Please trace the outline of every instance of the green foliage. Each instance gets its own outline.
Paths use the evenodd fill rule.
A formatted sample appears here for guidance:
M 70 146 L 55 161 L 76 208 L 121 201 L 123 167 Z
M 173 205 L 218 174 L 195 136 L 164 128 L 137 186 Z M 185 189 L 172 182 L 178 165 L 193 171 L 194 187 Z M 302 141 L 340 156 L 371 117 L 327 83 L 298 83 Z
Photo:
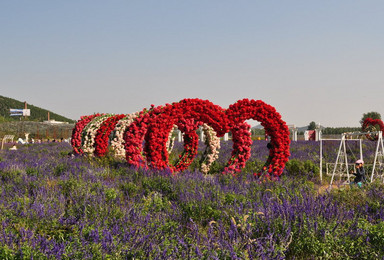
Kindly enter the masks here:
M 69 166 L 67 164 L 63 163 L 59 163 L 54 169 L 53 171 L 53 175 L 55 176 L 59 176 L 63 174 L 63 173 L 69 169 Z
M 378 252 L 384 253 L 384 247 L 383 249 L 384 241 L 384 222 L 382 221 L 376 224 L 369 223 L 366 219 L 361 219 L 363 220 L 365 225 L 361 228 L 368 230 L 368 236 L 370 240 L 370 243 L 374 249 Z
M 216 161 L 215 161 L 211 164 L 208 174 L 217 174 L 223 171 L 225 167 L 224 166 L 224 165 L 219 163 Z
M 77 179 L 73 178 L 68 178 L 70 179 L 66 180 L 59 181 L 59 186 L 61 187 L 63 195 L 66 197 L 69 197 L 71 193 L 75 191 L 79 186 L 80 185 Z
M 130 197 L 134 197 L 139 189 L 138 185 L 137 187 L 133 182 L 128 182 L 120 184 L 120 190 L 125 194 Z
M 297 176 L 309 174 L 309 173 L 317 175 L 319 174 L 319 168 L 313 161 L 309 160 L 303 161 L 296 159 L 291 159 L 293 160 L 289 160 L 286 164 L 286 169 L 289 175 Z
M 260 129 L 256 128 L 251 128 L 251 133 L 253 137 L 253 135 L 264 136 L 265 134 L 265 130 L 264 128 Z
M 14 259 L 16 258 L 15 251 L 7 246 L 8 245 L 0 245 L 0 258 L 3 259 Z
M 180 204 L 180 205 L 182 209 L 184 219 L 188 220 L 189 219 L 193 219 L 191 220 L 204 224 L 202 225 L 206 225 L 212 220 L 216 221 L 222 218 L 222 213 L 220 209 L 218 208 L 216 204 L 209 201 L 203 201 L 205 202 L 200 201 L 199 203 L 187 202 L 189 203 Z
M 178 189 L 171 183 L 171 179 L 169 177 L 160 175 L 158 176 L 144 177 L 142 181 L 142 186 L 144 191 L 146 195 L 153 192 L 154 191 L 159 192 L 166 196 L 169 200 L 176 200 L 178 196 Z
M 143 204 L 143 213 L 146 214 L 150 212 L 157 212 L 169 209 L 170 208 L 170 204 L 166 197 L 165 197 L 160 193 L 156 191 L 152 192 L 146 196 L 144 196 L 142 200 Z
M 315 130 L 316 128 L 316 124 L 313 120 L 312 122 L 310 122 L 307 128 L 309 130 Z
M 37 168 L 31 167 L 27 167 L 26 170 L 26 174 L 29 176 L 37 176 L 39 174 L 39 170 Z
M 9 169 L 11 170 L 4 171 L 0 170 L 0 177 L 3 182 L 11 182 L 16 183 L 21 182 L 22 175 L 22 171 L 19 169 Z
M 242 195 L 243 194 L 228 193 L 224 195 L 224 201 L 223 201 L 225 205 L 229 205 L 237 203 L 245 203 L 247 200 L 246 196 Z
M 107 202 L 110 202 L 116 199 L 118 195 L 118 191 L 113 188 L 108 188 L 106 189 L 105 190 L 105 194 Z
M 357 132 L 361 131 L 361 127 L 327 127 L 322 129 L 322 134 L 327 135 L 336 135 L 348 132 Z
M 253 159 L 255 160 L 248 160 L 246 163 L 246 165 L 242 170 L 243 173 L 250 173 L 261 172 L 263 166 L 265 162 L 263 162 L 257 159 Z
M 379 119 L 381 119 L 381 114 L 377 112 L 372 111 L 370 112 L 364 113 L 360 121 L 361 126 L 362 126 L 366 118 Z

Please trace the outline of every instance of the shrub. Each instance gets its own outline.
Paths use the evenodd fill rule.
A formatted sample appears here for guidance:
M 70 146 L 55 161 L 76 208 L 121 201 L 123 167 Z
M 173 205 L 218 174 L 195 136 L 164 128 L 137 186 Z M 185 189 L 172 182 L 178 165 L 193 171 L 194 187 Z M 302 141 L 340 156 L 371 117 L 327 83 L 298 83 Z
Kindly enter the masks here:
M 314 175 L 318 176 L 320 171 L 319 172 L 319 168 L 313 161 L 309 160 L 303 161 L 296 159 L 291 159 L 293 160 L 289 160 L 286 164 L 286 170 L 288 174 L 292 176 L 309 175 Z

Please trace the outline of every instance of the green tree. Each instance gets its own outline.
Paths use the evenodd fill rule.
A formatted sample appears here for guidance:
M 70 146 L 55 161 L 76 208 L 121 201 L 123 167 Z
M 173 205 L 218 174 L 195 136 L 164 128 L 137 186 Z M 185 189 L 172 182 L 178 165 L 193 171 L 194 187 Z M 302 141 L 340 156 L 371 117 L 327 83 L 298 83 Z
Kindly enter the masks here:
M 379 119 L 381 120 L 381 114 L 377 112 L 371 111 L 372 112 L 364 113 L 363 115 L 361 121 L 360 119 L 360 124 L 363 125 L 364 121 L 366 118 Z
M 310 122 L 307 128 L 307 130 L 315 130 L 316 128 L 316 124 L 313 120 L 312 122 Z

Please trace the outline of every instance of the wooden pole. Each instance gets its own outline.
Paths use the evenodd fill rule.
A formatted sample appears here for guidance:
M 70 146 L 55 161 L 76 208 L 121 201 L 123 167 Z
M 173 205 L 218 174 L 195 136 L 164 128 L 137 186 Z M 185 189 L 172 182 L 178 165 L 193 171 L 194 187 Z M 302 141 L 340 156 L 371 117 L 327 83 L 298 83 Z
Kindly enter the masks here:
M 24 105 L 24 109 L 27 109 L 27 102 L 25 100 Z M 24 121 L 26 118 L 26 116 L 24 116 Z
M 323 152 L 322 153 L 323 147 L 323 142 L 321 138 L 320 139 L 320 180 L 321 184 L 323 179 L 322 177 L 323 177 L 322 175 L 322 170 L 323 172 L 322 166 Z

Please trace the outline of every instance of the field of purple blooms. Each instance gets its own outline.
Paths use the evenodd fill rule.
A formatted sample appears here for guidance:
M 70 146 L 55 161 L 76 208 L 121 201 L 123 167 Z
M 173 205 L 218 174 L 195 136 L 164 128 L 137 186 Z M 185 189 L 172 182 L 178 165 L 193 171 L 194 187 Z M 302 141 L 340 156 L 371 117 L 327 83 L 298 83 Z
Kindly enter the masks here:
M 378 182 L 367 184 L 360 189 L 341 186 L 330 191 L 318 192 L 330 180 L 328 175 L 321 184 L 319 180 L 319 142 L 300 141 L 291 143 L 291 156 L 284 173 L 279 181 L 262 181 L 254 177 L 253 173 L 260 171 L 267 157 L 266 141 L 255 141 L 252 148 L 252 156 L 243 172 L 236 177 L 218 174 L 230 156 L 232 142 L 223 142 L 219 158 L 212 167 L 210 174 L 206 175 L 199 172 L 199 157 L 191 166 L 190 170 L 172 177 L 168 171 L 157 172 L 131 168 L 109 156 L 102 159 L 70 156 L 71 148 L 68 143 L 50 143 L 25 145 L 14 151 L 0 150 L 0 259 L 376 259 L 384 257 L 384 186 Z M 324 149 L 325 161 L 334 162 L 339 142 L 326 142 Z M 366 162 L 373 159 L 374 143 L 364 142 Z M 181 153 L 181 144 L 175 144 L 173 160 Z M 357 146 L 351 145 L 351 155 L 358 154 Z

